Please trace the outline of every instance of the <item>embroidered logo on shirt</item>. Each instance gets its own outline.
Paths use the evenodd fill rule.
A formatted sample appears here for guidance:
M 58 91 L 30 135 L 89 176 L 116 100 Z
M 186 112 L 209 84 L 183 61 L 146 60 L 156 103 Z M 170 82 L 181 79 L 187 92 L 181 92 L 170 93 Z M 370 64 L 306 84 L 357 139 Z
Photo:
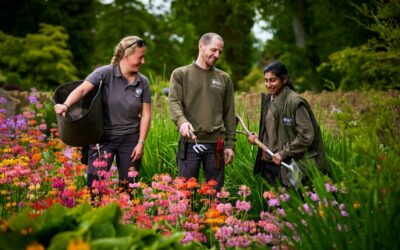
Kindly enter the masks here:
M 143 91 L 142 88 L 138 87 L 140 88 L 136 88 L 135 91 L 135 95 L 136 97 L 140 97 Z
M 222 89 L 222 83 L 215 79 L 211 79 L 211 87 L 214 88 Z
M 291 126 L 292 124 L 292 118 L 287 117 L 283 117 L 282 122 L 283 120 L 283 124 L 287 126 Z

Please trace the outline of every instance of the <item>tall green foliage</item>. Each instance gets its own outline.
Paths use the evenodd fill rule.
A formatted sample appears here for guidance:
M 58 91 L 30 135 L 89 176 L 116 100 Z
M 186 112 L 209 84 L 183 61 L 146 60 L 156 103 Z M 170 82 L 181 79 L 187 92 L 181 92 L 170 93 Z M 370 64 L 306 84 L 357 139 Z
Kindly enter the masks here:
M 0 65 L 4 72 L 13 72 L 18 73 L 21 77 L 21 84 L 26 89 L 32 86 L 33 83 L 36 88 L 43 89 L 49 89 L 54 88 L 60 84 L 58 83 L 76 79 L 76 69 L 72 63 L 72 55 L 68 48 L 67 44 L 68 36 L 64 28 L 60 26 L 53 26 L 45 24 L 41 24 L 40 33 L 36 34 L 29 34 L 24 38 L 13 37 L 0 31 Z

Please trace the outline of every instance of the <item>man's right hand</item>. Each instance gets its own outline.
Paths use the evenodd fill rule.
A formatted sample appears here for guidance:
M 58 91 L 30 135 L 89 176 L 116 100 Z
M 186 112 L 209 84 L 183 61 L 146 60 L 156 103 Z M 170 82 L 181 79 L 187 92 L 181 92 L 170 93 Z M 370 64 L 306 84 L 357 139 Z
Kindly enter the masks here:
M 189 122 L 186 122 L 182 123 L 179 129 L 180 133 L 182 137 L 187 137 L 192 139 L 192 140 L 196 139 L 196 135 L 195 137 L 194 133 L 189 133 L 189 130 L 194 131 L 194 129 L 191 123 Z

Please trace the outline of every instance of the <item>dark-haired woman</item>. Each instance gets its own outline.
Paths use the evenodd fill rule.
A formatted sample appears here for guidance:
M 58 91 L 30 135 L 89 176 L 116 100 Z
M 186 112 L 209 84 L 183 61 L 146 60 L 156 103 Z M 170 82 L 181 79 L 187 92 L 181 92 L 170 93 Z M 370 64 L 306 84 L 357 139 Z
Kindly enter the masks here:
M 115 157 L 118 170 L 119 178 L 120 183 L 126 187 L 128 183 L 132 182 L 136 176 L 141 164 L 141 160 L 144 150 L 145 141 L 149 130 L 151 118 L 151 96 L 148 78 L 139 72 L 140 66 L 145 63 L 146 49 L 146 44 L 144 40 L 136 36 L 129 36 L 124 38 L 116 45 L 113 57 L 110 65 L 103 66 L 96 69 L 71 93 L 63 104 L 56 104 L 54 108 L 57 114 L 63 114 L 68 111 L 69 107 L 79 100 L 102 82 L 102 102 L 104 122 L 104 133 L 97 145 L 97 147 L 93 144 L 89 150 L 88 168 L 88 186 L 91 187 L 94 179 L 98 179 L 103 170 L 109 170 L 113 162 Z
M 254 172 L 259 173 L 270 185 L 276 185 L 291 186 L 287 176 L 289 170 L 281 166 L 282 161 L 289 163 L 292 158 L 297 162 L 304 175 L 307 174 L 306 164 L 300 164 L 309 160 L 325 171 L 327 170 L 321 134 L 319 127 L 312 111 L 307 101 L 296 92 L 290 79 L 285 65 L 278 61 L 275 61 L 265 67 L 264 72 L 264 79 L 265 85 L 269 93 L 262 96 L 259 138 L 274 153 L 272 157 L 268 154 L 260 149 L 257 155 Z M 248 138 L 253 144 L 256 137 L 255 135 L 252 135 Z

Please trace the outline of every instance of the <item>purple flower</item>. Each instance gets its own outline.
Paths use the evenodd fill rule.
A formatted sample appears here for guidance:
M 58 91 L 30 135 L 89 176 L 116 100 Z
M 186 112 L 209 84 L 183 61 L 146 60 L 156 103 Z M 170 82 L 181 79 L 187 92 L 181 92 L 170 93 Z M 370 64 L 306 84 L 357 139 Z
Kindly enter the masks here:
M 328 192 L 336 192 L 337 190 L 336 186 L 333 185 L 329 183 L 327 183 L 326 182 L 325 187 Z
M 38 102 L 38 100 L 36 96 L 30 95 L 28 98 L 29 103 L 32 104 L 37 104 Z
M 340 212 L 343 217 L 347 217 L 348 215 L 348 213 L 344 210 L 340 210 Z
M 316 202 L 319 201 L 319 198 L 317 194 L 315 193 L 311 193 L 310 198 L 311 196 L 311 200 L 316 201 Z
M 306 213 L 310 215 L 311 215 L 311 209 L 309 205 L 307 204 L 303 204 L 303 208 Z
M 290 195 L 286 193 L 280 195 L 280 199 L 284 202 L 288 201 L 290 197 Z
M 7 99 L 3 97 L 0 97 L 0 104 L 7 103 Z
M 279 213 L 282 217 L 286 217 L 286 211 L 285 213 L 284 209 L 280 208 L 277 209 L 278 215 Z
M 268 206 L 275 207 L 280 205 L 279 199 L 270 199 L 268 202 Z
M 272 239 L 272 237 L 273 236 L 262 233 L 257 233 L 259 234 L 255 235 L 255 239 L 258 243 L 262 245 L 266 245 L 270 243 L 271 243 Z

